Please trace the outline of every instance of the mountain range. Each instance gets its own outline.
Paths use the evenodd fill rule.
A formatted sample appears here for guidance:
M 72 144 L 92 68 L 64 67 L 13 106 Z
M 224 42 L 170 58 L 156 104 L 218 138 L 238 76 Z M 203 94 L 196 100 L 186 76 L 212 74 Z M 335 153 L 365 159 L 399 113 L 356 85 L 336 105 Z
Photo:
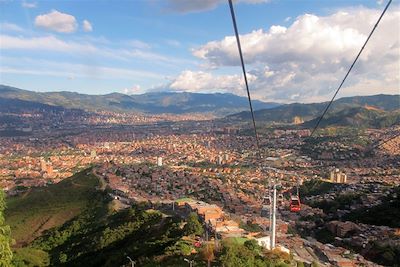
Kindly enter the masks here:
M 248 102 L 247 98 L 231 94 L 216 93 L 212 94 L 167 92 L 154 92 L 137 95 L 128 95 L 117 93 L 102 95 L 90 95 L 71 92 L 36 92 L 0 85 L 0 112 L 11 112 L 18 113 L 18 111 L 34 109 L 53 112 L 76 109 L 75 113 L 81 111 L 112 111 L 157 114 L 163 113 L 178 114 L 200 113 L 223 117 L 225 121 L 237 122 L 250 121 L 252 115 L 248 111 Z M 385 127 L 400 122 L 400 95 L 382 95 L 346 97 L 334 100 L 320 127 L 337 126 L 360 126 L 378 128 Z M 258 122 L 286 124 L 295 123 L 307 128 L 312 127 L 329 102 L 303 104 L 302 103 L 284 104 L 254 100 L 253 105 L 255 112 L 255 117 Z
M 247 98 L 232 94 L 224 93 L 205 94 L 184 92 L 180 93 L 176 92 L 154 92 L 136 95 L 127 95 L 119 93 L 114 93 L 103 95 L 90 95 L 64 91 L 60 92 L 36 92 L 25 90 L 3 85 L 0 85 L 0 98 L 5 99 L 11 99 L 25 101 L 27 105 L 31 105 L 35 103 L 66 108 L 81 109 L 88 111 L 106 111 L 137 112 L 151 114 L 169 113 L 174 114 L 197 113 L 206 113 L 218 116 L 223 116 L 239 112 L 248 109 L 248 102 Z M 252 104 L 256 110 L 272 108 L 281 105 L 278 103 L 269 103 L 256 100 Z
M 321 127 L 334 126 L 348 126 L 352 125 L 356 126 L 375 127 L 384 127 L 400 121 L 400 95 L 389 95 L 379 94 L 381 95 L 345 97 L 334 101 L 331 106 L 326 116 L 321 123 Z M 308 104 L 296 103 L 278 106 L 274 108 L 255 111 L 255 119 L 260 122 L 271 123 L 292 123 L 296 121 L 303 122 L 303 126 L 308 127 L 315 125 L 316 121 L 328 104 L 328 102 L 312 103 Z M 251 114 L 247 111 L 227 116 L 226 119 L 232 121 L 247 121 L 251 120 Z

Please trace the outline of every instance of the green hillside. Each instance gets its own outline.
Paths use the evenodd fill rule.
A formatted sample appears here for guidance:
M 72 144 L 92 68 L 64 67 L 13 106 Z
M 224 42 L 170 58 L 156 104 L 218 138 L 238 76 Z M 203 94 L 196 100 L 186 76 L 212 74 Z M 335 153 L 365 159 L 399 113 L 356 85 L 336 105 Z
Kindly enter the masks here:
M 400 123 L 400 110 L 388 112 L 382 110 L 374 109 L 363 107 L 356 107 L 354 108 L 347 108 L 337 112 L 330 113 L 321 121 L 320 125 L 321 127 L 342 126 L 349 126 L 365 128 L 381 128 L 388 127 L 396 123 Z M 317 119 L 313 119 L 303 124 L 306 128 L 312 127 L 317 124 Z
M 138 205 L 121 211 L 115 211 L 107 192 L 97 189 L 100 181 L 87 169 L 59 183 L 45 187 L 31 189 L 24 194 L 7 198 L 6 222 L 11 226 L 12 236 L 15 240 L 13 262 L 15 266 L 120 266 L 127 263 L 127 255 L 133 258 L 141 258 L 143 263 L 154 266 L 152 257 L 165 254 L 167 247 L 172 246 L 182 237 L 181 220 L 174 217 L 165 217 L 159 212 L 151 210 L 146 210 L 145 206 Z M 172 262 L 176 260 L 173 256 Z M 178 247 L 176 251 L 180 251 Z
M 376 95 L 372 96 L 359 96 L 342 98 L 334 101 L 327 115 L 334 114 L 337 112 L 343 111 L 342 116 L 352 116 L 354 113 L 359 112 L 361 117 L 359 121 L 362 121 L 362 117 L 369 118 L 373 118 L 377 113 L 376 118 L 379 114 L 379 110 L 386 112 L 392 112 L 400 109 L 400 95 Z M 299 117 L 304 121 L 312 120 L 321 115 L 327 105 L 327 101 L 322 103 L 316 103 L 306 104 L 296 103 L 284 105 L 275 108 L 259 110 L 255 112 L 255 117 L 257 121 L 264 122 L 292 123 L 295 117 Z M 227 116 L 226 119 L 236 121 L 247 120 L 247 121 L 251 119 L 251 114 L 247 111 Z M 359 110 L 353 108 L 361 108 L 367 106 L 371 109 Z M 348 124 L 344 122 L 340 122 L 343 124 Z M 387 115 L 392 116 L 389 113 Z
M 213 266 L 288 266 L 294 262 L 289 255 L 283 257 L 279 254 L 274 254 L 263 250 L 255 241 L 235 242 L 228 240 L 222 240 L 220 250 L 214 250 L 214 242 L 205 243 L 199 248 L 194 246 L 196 242 L 195 235 L 204 232 L 197 215 L 193 214 L 185 220 L 178 216 L 164 214 L 160 212 L 149 208 L 148 204 L 137 204 L 125 209 L 117 211 L 113 209 L 113 202 L 108 196 L 107 191 L 97 190 L 98 180 L 91 174 L 90 170 L 85 170 L 57 184 L 42 188 L 33 189 L 25 194 L 8 199 L 7 223 L 12 227 L 12 234 L 17 243 L 14 247 L 13 265 L 18 267 L 27 266 L 97 266 L 123 266 L 129 264 L 128 256 L 135 260 L 138 266 L 154 267 L 159 266 L 179 267 L 185 264 L 184 258 L 189 258 L 195 261 L 195 266 L 207 266 L 207 259 L 211 259 Z
M 30 242 L 44 231 L 53 227 L 61 225 L 76 216 L 86 208 L 96 191 L 95 187 L 98 185 L 98 179 L 90 173 L 86 170 L 75 175 L 57 184 L 45 187 L 35 188 L 29 190 L 22 195 L 7 198 L 7 207 L 5 215 L 7 224 L 11 225 L 12 236 L 16 241 L 16 247 L 24 246 Z

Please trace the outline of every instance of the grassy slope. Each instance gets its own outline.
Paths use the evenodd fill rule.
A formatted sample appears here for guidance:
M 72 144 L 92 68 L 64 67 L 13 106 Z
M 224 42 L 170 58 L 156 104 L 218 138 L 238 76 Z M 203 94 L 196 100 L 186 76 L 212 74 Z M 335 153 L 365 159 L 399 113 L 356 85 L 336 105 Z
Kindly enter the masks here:
M 26 246 L 15 250 L 13 263 L 16 267 L 23 266 L 119 266 L 129 263 L 126 256 L 130 256 L 139 262 L 141 266 L 182 266 L 184 256 L 180 248 L 176 248 L 177 242 L 183 238 L 182 221 L 176 217 L 163 217 L 160 212 L 149 210 L 143 205 L 132 206 L 132 208 L 114 212 L 109 209 L 110 203 L 106 192 L 94 191 L 99 181 L 86 170 L 56 185 L 33 190 L 25 195 L 9 199 L 10 208 L 7 219 L 12 224 L 14 236 L 25 239 L 24 235 L 30 235 L 31 240 L 38 232 L 34 230 L 44 224 L 36 222 L 43 217 L 49 216 L 54 223 L 47 226 L 52 228 L 44 232 L 32 242 Z M 196 260 L 196 266 L 207 266 L 200 253 L 194 256 Z M 234 239 L 239 244 L 245 239 Z M 74 210 L 71 214 L 65 215 L 67 211 Z M 75 217 L 72 213 L 76 213 Z
M 85 175 L 87 171 L 83 171 L 55 185 L 39 188 L 35 188 L 22 195 L 8 198 L 7 203 L 8 207 L 6 211 L 6 222 L 11 226 L 12 236 L 16 241 L 16 246 L 21 246 L 30 242 L 44 231 L 53 227 L 61 225 L 77 215 L 85 208 L 92 194 L 96 190 L 95 188 L 98 184 L 98 179 L 91 174 Z
M 181 235 L 173 218 L 162 218 L 158 212 L 146 211 L 138 211 L 134 212 L 127 210 L 116 212 L 110 211 L 106 192 L 96 191 L 96 187 L 100 186 L 97 178 L 89 170 L 85 170 L 57 184 L 46 187 L 33 189 L 22 195 L 8 198 L 8 208 L 6 214 L 7 223 L 12 227 L 12 236 L 17 242 L 14 251 L 14 266 L 119 266 L 127 261 L 126 257 L 127 253 L 136 258 L 163 254 L 166 247 L 174 243 Z

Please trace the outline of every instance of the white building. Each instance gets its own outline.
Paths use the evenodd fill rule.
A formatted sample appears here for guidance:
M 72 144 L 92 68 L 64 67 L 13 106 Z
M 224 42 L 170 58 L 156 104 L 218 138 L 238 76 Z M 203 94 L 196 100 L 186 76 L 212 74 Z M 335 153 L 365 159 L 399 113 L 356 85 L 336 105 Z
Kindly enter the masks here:
M 270 250 L 270 236 L 265 236 L 263 237 L 257 238 L 256 240 L 260 246 L 269 250 Z
M 162 158 L 163 157 L 157 157 L 157 166 L 161 167 L 163 165 Z

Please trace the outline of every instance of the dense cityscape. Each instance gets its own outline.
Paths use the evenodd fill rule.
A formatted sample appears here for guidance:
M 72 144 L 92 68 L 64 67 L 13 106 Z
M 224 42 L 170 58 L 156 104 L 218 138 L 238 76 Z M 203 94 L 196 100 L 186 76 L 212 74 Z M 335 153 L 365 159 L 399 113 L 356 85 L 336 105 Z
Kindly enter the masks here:
M 172 0 L 76 1 L 0 0 L 0 267 L 359 267 L 400 267 L 400 6 L 398 0 L 298 1 L 266 0 Z
M 378 246 L 395 250 L 399 248 L 400 237 L 397 222 L 371 224 L 352 216 L 357 212 L 374 208 L 385 202 L 387 197 L 397 198 L 396 188 L 400 183 L 400 138 L 396 137 L 368 154 L 367 148 L 349 144 L 345 136 L 333 142 L 313 140 L 314 150 L 306 150 L 305 141 L 309 145 L 310 130 L 269 126 L 259 134 L 263 153 L 261 160 L 255 153 L 253 136 L 243 129 L 243 125 L 221 120 L 188 120 L 183 116 L 170 120 L 158 121 L 161 116 L 138 119 L 136 115 L 130 120 L 118 121 L 120 114 L 109 113 L 107 117 L 101 116 L 86 120 L 68 115 L 57 118 L 64 123 L 37 119 L 35 123 L 21 128 L 28 136 L 1 137 L 0 166 L 1 186 L 9 196 L 27 195 L 34 188 L 49 187 L 81 171 L 89 169 L 103 183 L 119 210 L 139 203 L 145 203 L 160 211 L 185 217 L 192 212 L 196 213 L 210 237 L 220 240 L 232 238 L 244 238 L 257 241 L 260 246 L 270 249 L 269 234 L 270 226 L 269 207 L 266 200 L 269 191 L 268 182 L 275 178 L 279 186 L 279 194 L 277 226 L 277 249 L 292 256 L 295 261 L 322 266 L 375 266 L 376 262 L 390 261 L 387 255 L 374 253 Z M 400 128 L 396 126 L 382 129 L 368 129 L 364 131 L 364 138 L 371 143 L 398 132 Z M 45 223 L 49 218 L 42 218 L 43 222 L 27 232 L 21 243 L 37 237 L 52 225 Z M 300 212 L 290 212 L 290 195 L 294 193 L 298 185 L 302 203 Z M 40 119 L 40 114 L 24 112 L 22 118 L 36 117 Z M 10 123 L 5 123 L 0 127 L 10 129 Z M 283 172 L 277 174 L 272 168 L 280 168 Z

